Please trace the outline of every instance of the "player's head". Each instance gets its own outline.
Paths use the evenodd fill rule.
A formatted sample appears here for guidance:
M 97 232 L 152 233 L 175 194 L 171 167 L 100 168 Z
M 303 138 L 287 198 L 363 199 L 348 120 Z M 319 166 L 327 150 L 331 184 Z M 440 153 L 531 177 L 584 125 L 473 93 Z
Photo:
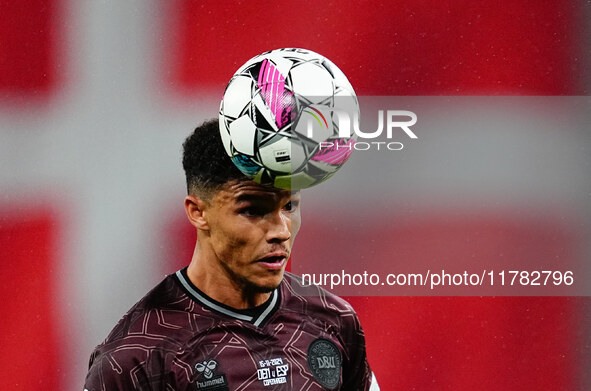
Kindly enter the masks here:
M 243 290 L 255 292 L 267 292 L 275 288 L 281 281 L 285 267 L 291 251 L 293 241 L 300 225 L 300 216 L 299 209 L 300 193 L 257 184 L 238 170 L 226 154 L 220 137 L 217 120 L 201 124 L 187 139 L 184 144 L 183 166 L 185 170 L 189 195 L 185 198 L 185 207 L 189 220 L 198 230 L 198 245 L 203 262 L 208 264 L 208 270 Z
M 185 172 L 188 194 L 197 196 L 208 199 L 213 195 L 213 193 L 228 181 L 237 180 L 249 180 L 246 176 L 239 171 L 226 154 L 219 132 L 219 124 L 217 120 L 211 120 L 205 122 L 196 128 L 192 134 L 186 139 L 183 145 L 183 167 Z

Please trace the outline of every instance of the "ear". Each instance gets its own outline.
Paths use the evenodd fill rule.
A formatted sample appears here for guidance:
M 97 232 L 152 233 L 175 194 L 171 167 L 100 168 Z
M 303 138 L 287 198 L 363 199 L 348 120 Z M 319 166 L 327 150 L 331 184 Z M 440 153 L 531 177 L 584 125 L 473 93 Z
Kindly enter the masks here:
M 209 228 L 205 216 L 205 211 L 208 205 L 206 201 L 201 198 L 191 195 L 189 195 L 185 198 L 184 203 L 185 209 L 188 219 L 193 226 L 200 230 L 208 230 Z

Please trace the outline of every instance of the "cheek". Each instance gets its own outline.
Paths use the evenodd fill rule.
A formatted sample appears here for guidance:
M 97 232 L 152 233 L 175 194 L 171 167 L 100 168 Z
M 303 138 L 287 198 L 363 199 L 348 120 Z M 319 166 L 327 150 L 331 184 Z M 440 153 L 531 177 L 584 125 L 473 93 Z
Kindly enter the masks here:
M 234 232 L 230 230 L 220 231 L 217 232 L 213 241 L 215 247 L 217 247 L 220 251 L 224 253 L 233 252 L 245 246 L 246 242 L 239 234 Z
M 250 231 L 245 229 L 240 229 L 236 227 L 229 228 L 224 229 L 212 230 L 212 240 L 214 247 L 220 258 L 226 261 L 230 261 L 234 259 L 238 259 L 242 256 L 247 255 L 247 249 L 252 241 L 248 235 Z
M 290 227 L 291 233 L 291 241 L 293 242 L 295 238 L 295 237 L 299 231 L 301 224 L 301 215 L 298 213 L 292 215 L 291 222 L 291 229 Z

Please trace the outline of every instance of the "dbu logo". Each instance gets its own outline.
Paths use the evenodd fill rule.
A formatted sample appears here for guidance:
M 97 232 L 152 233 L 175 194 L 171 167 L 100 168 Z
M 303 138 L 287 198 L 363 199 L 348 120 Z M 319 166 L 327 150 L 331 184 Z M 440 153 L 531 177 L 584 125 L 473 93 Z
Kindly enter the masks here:
M 318 368 L 321 369 L 334 369 L 336 368 L 335 357 L 333 356 L 323 356 L 315 358 L 317 359 Z

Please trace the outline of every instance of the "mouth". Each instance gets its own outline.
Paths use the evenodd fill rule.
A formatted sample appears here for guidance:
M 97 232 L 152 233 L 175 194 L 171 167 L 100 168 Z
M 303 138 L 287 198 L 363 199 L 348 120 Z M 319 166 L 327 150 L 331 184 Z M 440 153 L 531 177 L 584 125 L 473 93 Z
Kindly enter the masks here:
M 286 265 L 288 257 L 286 252 L 276 252 L 268 255 L 255 261 L 258 264 L 269 270 L 280 270 Z

